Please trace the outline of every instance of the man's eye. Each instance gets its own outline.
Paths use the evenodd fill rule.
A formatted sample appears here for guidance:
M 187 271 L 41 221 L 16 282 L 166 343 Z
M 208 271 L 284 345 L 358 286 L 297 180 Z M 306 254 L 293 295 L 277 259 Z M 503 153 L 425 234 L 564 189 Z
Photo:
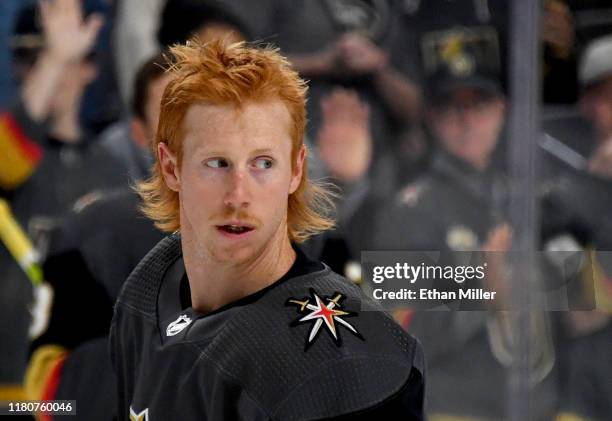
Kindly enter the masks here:
M 208 167 L 213 168 L 224 168 L 228 166 L 228 164 L 226 160 L 222 159 L 211 159 L 207 161 L 205 161 L 205 165 Z
M 273 160 L 269 158 L 259 158 L 255 160 L 254 166 L 259 169 L 268 169 L 272 167 L 273 165 Z

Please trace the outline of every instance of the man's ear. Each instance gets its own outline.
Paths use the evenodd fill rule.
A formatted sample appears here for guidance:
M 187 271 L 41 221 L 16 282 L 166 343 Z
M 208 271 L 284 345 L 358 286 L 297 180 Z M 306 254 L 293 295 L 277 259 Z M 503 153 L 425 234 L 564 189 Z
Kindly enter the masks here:
M 291 180 L 289 194 L 293 194 L 298 188 L 302 179 L 304 167 L 304 164 L 306 156 L 306 146 L 302 145 L 297 155 L 295 163 L 292 170 L 292 178 Z
M 176 157 L 169 149 L 166 143 L 161 142 L 158 144 L 157 151 L 162 175 L 167 186 L 173 191 L 178 192 L 180 188 L 180 175 Z

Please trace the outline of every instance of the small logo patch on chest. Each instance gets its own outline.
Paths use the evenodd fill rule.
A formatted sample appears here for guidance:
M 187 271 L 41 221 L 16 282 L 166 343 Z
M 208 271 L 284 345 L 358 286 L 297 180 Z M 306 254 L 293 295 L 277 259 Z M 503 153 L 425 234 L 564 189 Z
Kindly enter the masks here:
M 166 330 L 167 336 L 173 336 L 179 333 L 191 323 L 192 319 L 185 315 L 181 315 L 174 321 L 169 324 Z

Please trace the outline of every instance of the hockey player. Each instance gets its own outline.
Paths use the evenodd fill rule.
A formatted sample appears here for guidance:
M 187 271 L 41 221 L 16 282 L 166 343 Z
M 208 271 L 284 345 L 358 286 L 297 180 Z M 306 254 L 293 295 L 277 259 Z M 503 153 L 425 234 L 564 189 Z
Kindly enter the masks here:
M 153 176 L 139 188 L 148 214 L 163 231 L 176 232 L 160 242 L 142 261 L 125 284 L 117 302 L 111 330 L 111 352 L 118 379 L 119 420 L 241 420 L 386 419 L 423 420 L 424 363 L 420 345 L 375 304 L 364 297 L 358 287 L 300 252 L 296 244 L 333 226 L 323 209 L 330 195 L 307 178 L 307 153 L 303 145 L 306 86 L 276 50 L 217 41 L 205 44 L 196 41 L 172 48 L 173 78 L 164 92 L 155 143 L 157 158 Z

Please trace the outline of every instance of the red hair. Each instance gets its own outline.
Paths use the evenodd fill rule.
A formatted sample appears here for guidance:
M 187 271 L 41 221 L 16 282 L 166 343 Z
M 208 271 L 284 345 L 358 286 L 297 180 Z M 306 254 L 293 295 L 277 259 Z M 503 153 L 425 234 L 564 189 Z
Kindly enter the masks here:
M 246 102 L 261 102 L 278 99 L 284 103 L 291 117 L 292 162 L 295 163 L 303 143 L 306 121 L 306 84 L 277 49 L 266 47 L 254 47 L 242 42 L 229 45 L 221 40 L 204 43 L 195 38 L 184 45 L 176 45 L 170 49 L 169 70 L 173 77 L 166 88 L 162 98 L 158 130 L 152 146 L 155 156 L 159 142 L 165 142 L 171 152 L 177 156 L 180 169 L 183 151 L 183 120 L 188 110 L 193 104 L 204 103 L 215 105 L 233 105 L 239 108 Z M 289 196 L 287 220 L 290 240 L 301 242 L 311 236 L 334 226 L 333 220 L 326 216 L 332 205 L 332 194 L 323 187 L 308 179 L 305 160 L 302 178 L 296 191 Z M 180 228 L 179 204 L 178 194 L 167 187 L 161 173 L 160 163 L 157 158 L 151 178 L 137 187 L 144 201 L 143 212 L 154 221 L 157 227 L 166 232 L 172 232 Z

